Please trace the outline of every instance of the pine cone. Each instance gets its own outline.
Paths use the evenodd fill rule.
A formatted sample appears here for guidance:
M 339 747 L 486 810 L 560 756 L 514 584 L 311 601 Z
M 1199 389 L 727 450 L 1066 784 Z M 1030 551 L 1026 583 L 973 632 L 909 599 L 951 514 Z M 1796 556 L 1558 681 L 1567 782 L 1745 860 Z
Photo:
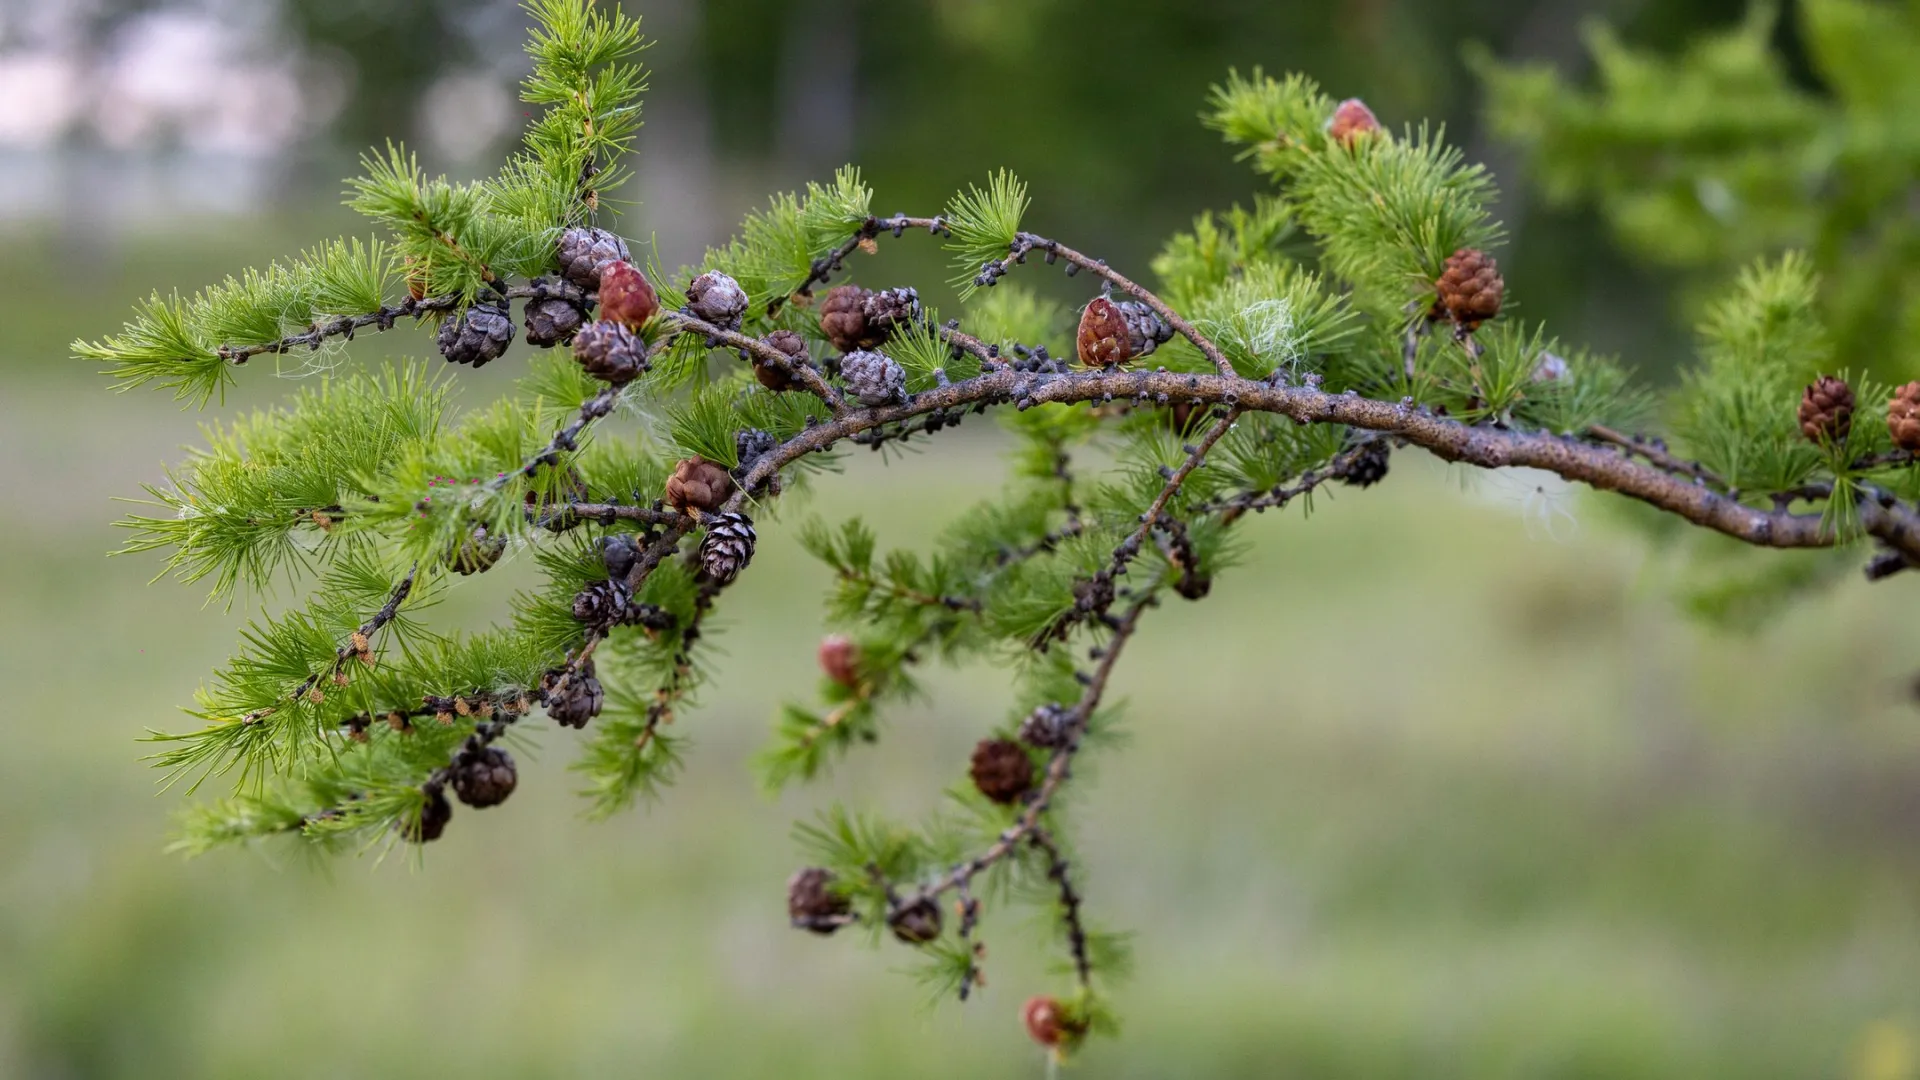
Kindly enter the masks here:
M 1339 103 L 1328 123 L 1327 132 L 1330 139 L 1345 146 L 1352 146 L 1361 138 L 1380 131 L 1381 127 L 1375 115 L 1361 99 L 1351 98 Z
M 607 264 L 601 271 L 598 299 L 601 319 L 624 324 L 637 330 L 661 310 L 657 293 L 642 271 L 632 264 L 624 261 L 616 261 Z
M 558 243 L 558 260 L 562 276 L 586 292 L 598 292 L 603 268 L 609 263 L 628 260 L 630 256 L 625 242 L 613 233 L 595 228 L 575 227 L 564 231 Z
M 401 820 L 395 823 L 403 838 L 409 842 L 419 844 L 434 841 L 441 837 L 452 816 L 452 810 L 441 786 L 437 784 L 430 784 L 422 789 L 425 798 L 419 814 L 416 818 Z
M 501 804 L 513 791 L 518 780 L 514 761 L 504 750 L 489 746 L 470 754 L 463 753 L 453 772 L 452 783 L 456 795 L 461 802 L 473 808 L 486 808 Z
M 1476 249 L 1460 249 L 1447 259 L 1442 274 L 1435 284 L 1437 296 L 1433 311 L 1435 317 L 1443 313 L 1462 331 L 1471 332 L 1484 322 L 1497 316 L 1502 306 L 1504 287 L 1495 259 Z
M 1172 336 L 1171 328 L 1147 305 L 1132 301 L 1116 302 L 1106 297 L 1096 297 L 1083 312 L 1075 339 L 1079 358 L 1087 366 L 1107 367 L 1118 365 L 1147 356 Z
M 796 332 L 789 330 L 776 330 L 764 339 L 767 345 L 791 358 L 796 367 L 807 363 L 810 359 L 805 340 Z M 790 372 L 755 358 L 753 365 L 755 377 L 764 387 L 772 391 L 779 392 L 791 389 L 797 382 Z
M 586 322 L 585 311 L 579 303 L 561 296 L 537 295 L 525 305 L 524 325 L 527 344 L 544 349 L 569 342 Z M 547 278 L 535 278 L 531 283 L 538 293 L 542 293 L 553 284 Z
M 1892 440 L 1897 447 L 1911 453 L 1920 452 L 1920 381 L 1908 383 L 1896 389 L 1889 405 L 1888 424 Z
M 450 362 L 481 367 L 504 354 L 516 333 L 510 313 L 505 306 L 480 300 L 455 317 L 444 320 L 439 329 L 437 341 L 440 352 Z
M 1366 443 L 1345 465 L 1338 475 L 1342 483 L 1363 489 L 1379 482 L 1389 473 L 1390 445 L 1385 438 L 1375 438 Z
M 590 719 L 598 715 L 604 703 L 604 691 L 594 674 L 593 666 L 590 660 L 579 672 L 566 679 L 565 688 L 558 687 L 562 672 L 549 672 L 543 679 L 542 693 L 550 720 L 564 727 L 584 728 Z
M 464 576 L 484 572 L 494 566 L 506 551 L 507 538 L 489 536 L 484 526 L 478 526 L 447 555 L 447 562 L 454 571 Z
M 1050 750 L 1064 748 L 1071 740 L 1071 711 L 1060 705 L 1051 703 L 1038 707 L 1022 721 L 1018 731 L 1018 738 L 1032 747 Z
M 894 332 L 918 322 L 925 316 L 916 290 L 911 286 L 866 293 L 863 299 L 863 312 L 868 333 L 880 337 L 874 344 L 878 345 Z
M 978 743 L 972 755 L 970 773 L 972 780 L 981 793 L 996 803 L 1010 804 L 1018 800 L 1033 787 L 1033 763 L 1026 750 L 1017 742 L 1001 739 L 988 739 Z
M 1086 1033 L 1086 1022 L 1072 1015 L 1062 1003 L 1053 997 L 1041 995 L 1029 999 L 1022 1007 L 1022 1021 L 1030 1037 L 1041 1046 L 1052 1050 L 1077 1043 Z
M 572 347 L 574 356 L 588 374 L 615 385 L 626 384 L 646 371 L 649 365 L 646 343 L 625 326 L 617 322 L 597 321 L 582 328 L 573 339 Z
M 892 914 L 888 922 L 890 930 L 897 939 L 907 944 L 918 945 L 932 941 L 940 935 L 942 927 L 942 914 L 939 905 L 930 897 L 922 898 Z
M 788 905 L 791 925 L 822 935 L 830 935 L 846 923 L 851 907 L 849 900 L 830 889 L 836 876 L 824 868 L 811 867 L 798 870 L 788 881 Z
M 697 276 L 688 288 L 688 308 L 700 319 L 726 330 L 738 330 L 748 305 L 748 296 L 736 280 L 720 271 L 710 271 Z
M 1846 443 L 1850 431 L 1851 418 L 1856 402 L 1852 388 L 1842 379 L 1823 375 L 1805 389 L 1798 411 L 1799 424 L 1804 437 L 1817 445 L 1838 445 Z
M 599 542 L 603 562 L 611 580 L 625 581 L 638 558 L 638 552 L 630 535 L 622 533 L 603 536 Z
M 898 363 L 883 353 L 870 351 L 854 351 L 843 356 L 840 362 L 840 377 L 854 397 L 863 405 L 878 406 L 905 400 L 905 373 Z
M 726 468 L 696 456 L 678 462 L 673 473 L 666 481 L 664 499 L 668 505 L 682 512 L 694 511 L 715 512 L 730 497 L 734 489 L 733 481 Z
M 824 637 L 818 648 L 818 662 L 823 672 L 833 681 L 849 688 L 857 686 L 859 680 L 857 668 L 859 651 L 853 641 L 844 635 L 835 634 Z
M 778 447 L 778 441 L 768 432 L 758 429 L 749 428 L 738 431 L 735 435 L 737 464 L 735 472 L 744 475 L 758 459 Z
M 572 617 L 590 628 L 604 630 L 625 620 L 632 602 L 632 593 L 624 580 L 593 581 L 578 592 L 572 602 Z
M 874 294 L 856 285 L 841 285 L 829 291 L 821 307 L 821 328 L 828 339 L 840 353 L 849 353 L 879 345 L 884 341 L 884 332 L 877 332 L 869 327 L 866 314 L 866 299 Z
M 719 514 L 716 520 L 708 529 L 699 549 L 699 560 L 702 574 L 707 579 L 722 586 L 730 584 L 749 563 L 754 553 L 756 537 L 751 521 L 746 515 L 736 512 Z

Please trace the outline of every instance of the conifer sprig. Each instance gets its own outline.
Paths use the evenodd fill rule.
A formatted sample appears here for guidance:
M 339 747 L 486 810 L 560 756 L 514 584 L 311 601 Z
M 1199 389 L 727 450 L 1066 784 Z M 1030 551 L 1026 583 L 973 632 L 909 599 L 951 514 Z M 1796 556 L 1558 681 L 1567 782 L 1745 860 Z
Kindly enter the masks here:
M 75 351 L 113 367 L 123 386 L 154 382 L 205 403 L 248 357 L 322 347 L 407 318 L 438 318 L 443 355 L 467 365 L 500 359 L 521 302 L 528 341 L 575 348 L 533 361 L 510 396 L 459 409 L 452 384 L 410 367 L 324 380 L 283 407 L 208 432 L 208 448 L 149 491 L 158 510 L 128 519 L 131 544 L 228 601 L 276 582 L 308 589 L 304 603 L 251 619 L 237 655 L 199 696 L 200 731 L 156 736 L 169 777 L 239 773 L 238 791 L 183 818 L 180 851 L 276 837 L 324 850 L 434 841 L 463 805 L 495 806 L 517 783 L 510 752 L 537 707 L 560 726 L 591 727 L 574 768 L 595 817 L 659 795 L 682 767 L 684 720 L 710 681 L 713 617 L 790 490 L 812 483 L 849 444 L 886 452 L 994 411 L 1016 443 L 1006 490 L 961 517 L 928 552 L 885 550 L 864 523 L 805 526 L 798 539 L 833 572 L 818 703 L 787 705 L 756 767 L 769 790 L 814 777 L 885 731 L 889 711 L 921 691 L 921 667 L 989 660 L 1014 674 L 1010 715 L 981 741 L 944 808 L 914 827 L 834 806 L 798 835 L 820 864 L 794 877 L 788 902 L 794 925 L 825 934 L 856 924 L 917 948 L 925 985 L 967 998 L 1002 900 L 1041 912 L 1074 990 L 1034 1033 L 1056 1051 L 1115 1026 L 1105 993 L 1127 970 L 1126 940 L 1093 924 L 1064 809 L 1081 756 L 1117 741 L 1109 683 L 1145 612 L 1173 596 L 1200 601 L 1241 552 L 1240 520 L 1342 487 L 1369 488 L 1408 447 L 1475 468 L 1542 468 L 1758 548 L 1827 548 L 1872 536 L 1874 579 L 1920 563 L 1920 480 L 1911 439 L 1877 422 L 1898 400 L 1890 388 L 1833 375 L 1810 263 L 1790 256 L 1756 264 L 1702 325 L 1702 359 L 1667 403 L 1671 447 L 1627 372 L 1504 312 L 1488 177 L 1427 129 L 1335 128 L 1332 101 L 1307 79 L 1229 78 L 1207 118 L 1277 183 L 1247 208 L 1200 216 L 1156 258 L 1157 289 L 1024 226 L 1028 189 L 1005 171 L 955 196 L 940 216 L 878 216 L 857 170 L 773 199 L 698 268 L 670 279 L 593 221 L 638 128 L 639 25 L 588 0 L 534 0 L 528 101 L 546 106 L 497 177 L 466 184 L 429 176 L 399 147 L 369 157 L 351 203 L 388 232 L 378 243 L 336 242 L 185 298 L 150 299 L 125 331 Z M 959 314 L 934 312 L 912 288 L 839 287 L 817 308 L 809 299 L 880 238 L 912 229 L 943 238 L 966 275 Z M 530 558 L 539 583 L 513 597 L 510 621 L 475 633 L 418 619 L 447 579 Z M 1002 280 L 1033 254 L 1100 283 L 1079 315 Z M 1744 584 L 1696 593 L 1701 609 L 1736 610 Z M 1794 570 L 1769 589 L 1800 589 L 1818 576 Z

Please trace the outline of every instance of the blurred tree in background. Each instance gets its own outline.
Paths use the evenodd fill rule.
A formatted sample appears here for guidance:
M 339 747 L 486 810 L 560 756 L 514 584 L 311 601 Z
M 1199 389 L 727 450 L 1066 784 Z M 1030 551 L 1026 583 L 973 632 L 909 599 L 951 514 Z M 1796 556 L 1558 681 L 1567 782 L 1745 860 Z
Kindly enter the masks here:
M 1688 313 L 1697 313 L 1704 293 L 1722 286 L 1736 268 L 1756 256 L 1801 247 L 1816 254 L 1828 316 L 1842 362 L 1902 381 L 1920 371 L 1920 227 L 1915 223 L 1916 169 L 1920 162 L 1920 7 L 1855 0 L 1803 0 L 1795 9 L 1793 40 L 1807 55 L 1777 48 L 1783 24 L 1775 4 L 1756 4 L 1741 23 L 1696 40 L 1680 51 L 1633 47 L 1600 23 L 1588 33 L 1599 85 L 1587 92 L 1550 63 L 1502 64 L 1480 49 L 1478 65 L 1488 77 L 1488 111 L 1497 134 L 1526 148 L 1538 184 L 1556 206 L 1596 205 L 1614 237 L 1630 254 L 1681 273 Z

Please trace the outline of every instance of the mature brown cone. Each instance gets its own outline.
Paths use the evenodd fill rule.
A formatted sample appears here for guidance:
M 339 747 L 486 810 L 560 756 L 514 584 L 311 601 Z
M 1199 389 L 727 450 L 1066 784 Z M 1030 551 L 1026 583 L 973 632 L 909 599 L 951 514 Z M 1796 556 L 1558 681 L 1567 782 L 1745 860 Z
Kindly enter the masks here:
M 452 782 L 456 795 L 460 801 L 471 807 L 484 808 L 498 805 L 511 795 L 517 784 L 517 770 L 511 757 L 502 749 L 490 746 L 481 749 L 470 756 L 464 755 L 455 767 Z
M 788 881 L 788 902 L 791 925 L 823 935 L 832 934 L 843 925 L 851 907 L 847 898 L 832 891 L 835 874 L 823 868 L 809 867 L 797 871 Z
M 1076 340 L 1078 356 L 1082 363 L 1089 366 L 1107 367 L 1121 364 L 1132 358 L 1131 335 L 1127 324 L 1117 305 L 1108 298 L 1098 297 L 1091 302 L 1083 312 L 1078 328 Z
M 1803 436 L 1817 445 L 1845 443 L 1850 432 L 1852 414 L 1856 403 L 1852 388 L 1842 379 L 1823 375 L 1805 389 L 1798 411 L 1798 419 Z
M 1911 453 L 1920 451 L 1920 380 L 1906 384 L 1896 389 L 1889 405 L 1888 416 L 1889 431 L 1896 446 Z
M 821 326 L 825 335 L 838 351 L 846 353 L 877 346 L 885 339 L 884 330 L 877 330 L 869 324 L 866 314 L 867 300 L 874 294 L 856 285 L 842 285 L 829 290 L 821 309 Z
M 642 326 L 660 310 L 657 293 L 640 269 L 625 261 L 613 261 L 601 270 L 598 298 L 600 318 L 621 323 L 636 329 Z
M 734 485 L 731 477 L 724 467 L 697 456 L 678 462 L 665 487 L 665 502 L 675 509 L 684 512 L 695 510 L 710 512 L 717 510 L 733 492 Z
M 1339 103 L 1330 119 L 1327 130 L 1329 138 L 1343 145 L 1352 146 L 1358 138 L 1380 131 L 1381 127 L 1375 115 L 1360 98 L 1349 98 Z
M 1471 248 L 1458 250 L 1447 259 L 1442 274 L 1435 284 L 1437 296 L 1434 308 L 1436 315 L 1444 314 L 1463 330 L 1472 331 L 1482 323 L 1497 316 L 1502 306 L 1504 285 L 1495 260 L 1483 252 Z
M 776 330 L 764 339 L 767 345 L 790 358 L 797 365 L 806 363 L 809 358 L 807 346 L 800 334 L 790 330 Z M 753 362 L 753 368 L 756 379 L 767 389 L 777 392 L 792 389 L 798 382 L 791 372 L 756 358 Z
M 833 681 L 849 688 L 855 687 L 858 682 L 857 664 L 858 660 L 858 648 L 851 639 L 843 635 L 833 634 L 824 638 L 818 648 L 818 662 L 823 672 Z
M 1001 739 L 990 739 L 979 742 L 972 755 L 970 775 L 977 788 L 987 797 L 997 803 L 1011 804 L 1031 790 L 1033 782 L 1033 763 L 1026 750 L 1017 742 Z

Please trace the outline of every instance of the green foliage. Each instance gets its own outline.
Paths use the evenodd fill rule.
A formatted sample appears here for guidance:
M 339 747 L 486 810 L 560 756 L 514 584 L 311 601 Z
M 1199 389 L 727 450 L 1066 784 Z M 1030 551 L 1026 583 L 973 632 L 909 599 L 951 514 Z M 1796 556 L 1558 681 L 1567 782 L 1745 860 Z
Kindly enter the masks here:
M 344 516 L 343 502 L 372 495 L 396 459 L 434 443 L 446 411 L 449 384 L 415 364 L 401 368 L 387 367 L 377 374 L 325 379 L 297 392 L 290 406 L 261 411 L 226 428 L 208 427 L 209 447 L 171 475 L 169 486 L 148 486 L 151 504 L 165 514 L 132 516 L 118 524 L 134 533 L 121 554 L 170 549 L 167 570 L 186 583 L 213 578 L 213 599 L 229 599 L 239 583 L 269 584 L 284 569 L 304 569 L 338 548 L 332 522 Z
M 766 210 L 748 216 L 736 238 L 726 248 L 709 250 L 704 267 L 723 270 L 739 281 L 751 299 L 750 313 L 761 319 L 767 303 L 788 297 L 808 279 L 816 262 L 827 257 L 871 216 L 871 190 L 863 184 L 858 169 L 848 166 L 837 171 L 831 185 L 808 184 L 804 196 L 789 193 L 773 196 Z
M 1904 207 L 1920 141 L 1913 103 L 1920 95 L 1920 15 L 1909 5 L 1849 0 L 1810 0 L 1793 6 L 1814 76 L 1825 92 L 1807 89 L 1775 51 L 1778 6 L 1755 2 L 1742 22 L 1668 57 L 1627 46 L 1602 25 L 1587 33 L 1598 85 L 1582 90 L 1546 65 L 1504 65 L 1482 52 L 1471 58 L 1488 87 L 1489 119 L 1497 134 L 1527 150 L 1537 180 L 1555 204 L 1595 204 L 1630 254 L 1686 271 L 1692 286 L 1683 293 L 1694 305 L 1754 258 L 1805 248 L 1827 286 L 1822 309 L 1840 355 L 1881 375 L 1905 380 L 1920 371 L 1915 332 L 1920 326 L 1915 280 L 1916 225 Z
M 1025 184 L 1009 171 L 1001 169 L 989 178 L 986 188 L 971 186 L 950 200 L 944 216 L 952 235 L 946 246 L 954 254 L 954 264 L 958 272 L 953 281 L 963 300 L 970 298 L 976 290 L 975 278 L 984 262 L 1006 258 L 1019 233 L 1022 219 L 1030 202 Z
M 1801 437 L 1795 412 L 1801 388 L 1819 374 L 1826 357 L 1826 338 L 1817 316 L 1815 274 L 1807 259 L 1792 254 L 1778 262 L 1754 264 L 1741 274 L 1737 292 L 1712 307 L 1702 328 L 1702 362 L 1683 374 L 1684 384 L 1673 400 L 1672 426 L 1694 456 L 1736 488 L 1757 492 L 1789 490 L 1805 482 L 1821 464 L 1821 453 Z

